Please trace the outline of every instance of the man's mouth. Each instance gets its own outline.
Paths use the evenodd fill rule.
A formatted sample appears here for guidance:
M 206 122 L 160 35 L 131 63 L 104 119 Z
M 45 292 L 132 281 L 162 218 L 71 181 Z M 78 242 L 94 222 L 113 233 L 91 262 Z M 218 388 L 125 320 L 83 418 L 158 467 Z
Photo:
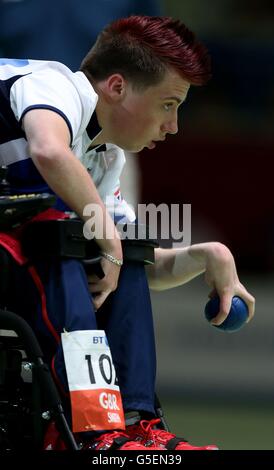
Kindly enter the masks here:
M 148 149 L 154 149 L 156 146 L 156 142 L 154 141 L 152 141 L 147 145 Z

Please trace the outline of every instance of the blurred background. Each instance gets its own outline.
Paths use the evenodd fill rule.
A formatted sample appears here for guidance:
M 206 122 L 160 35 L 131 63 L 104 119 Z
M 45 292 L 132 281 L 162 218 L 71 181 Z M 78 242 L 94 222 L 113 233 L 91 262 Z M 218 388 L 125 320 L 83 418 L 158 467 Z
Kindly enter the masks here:
M 24 57 L 59 60 L 76 70 L 101 28 L 112 19 L 134 13 L 171 15 L 184 21 L 208 47 L 212 56 L 213 78 L 206 87 L 192 88 L 179 116 L 180 130 L 176 136 L 171 136 L 152 151 L 144 151 L 137 157 L 128 155 L 128 164 L 123 176 L 124 193 L 129 202 L 180 204 L 190 203 L 192 207 L 192 243 L 215 240 L 225 243 L 232 251 L 236 260 L 241 281 L 257 299 L 257 315 L 250 324 L 237 333 L 226 334 L 209 325 L 202 314 L 209 291 L 201 276 L 185 286 L 161 293 L 152 293 L 157 341 L 158 363 L 158 392 L 168 421 L 173 431 L 197 444 L 215 443 L 222 449 L 274 449 L 274 294 L 274 200 L 273 196 L 274 110 L 274 6 L 273 0 L 114 0 L 53 0 L 0 0 L 0 54 L 5 57 Z
M 213 78 L 206 87 L 192 88 L 180 114 L 180 131 L 151 152 L 146 151 L 140 156 L 141 202 L 192 203 L 192 243 L 215 240 L 225 243 L 234 253 L 242 282 L 256 298 L 256 316 L 251 323 L 237 333 L 224 333 L 209 325 L 202 314 L 209 290 L 201 277 L 180 288 L 152 295 L 157 333 L 158 363 L 158 388 L 169 422 L 178 434 L 183 433 L 195 443 L 217 443 L 221 449 L 274 449 L 274 298 L 273 294 L 274 268 L 274 199 L 272 194 L 274 141 L 274 3 L 267 0 L 186 0 L 182 1 L 169 0 L 164 3 L 165 13 L 182 19 L 209 48 L 212 58 Z

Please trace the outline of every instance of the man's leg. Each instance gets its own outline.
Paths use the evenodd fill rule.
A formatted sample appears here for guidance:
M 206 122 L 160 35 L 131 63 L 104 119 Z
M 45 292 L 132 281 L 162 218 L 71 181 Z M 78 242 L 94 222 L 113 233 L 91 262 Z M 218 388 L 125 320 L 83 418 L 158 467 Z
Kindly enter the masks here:
M 35 331 L 48 362 L 52 362 L 52 368 L 56 379 L 60 381 L 64 390 L 68 391 L 62 348 L 59 335 L 65 330 L 69 331 L 82 330 L 92 330 L 97 329 L 96 319 L 91 296 L 89 292 L 86 274 L 81 262 L 73 259 L 68 260 L 42 261 L 36 264 L 32 277 L 26 267 L 19 267 L 14 264 L 12 284 L 12 293 L 9 297 L 8 308 L 26 319 Z
M 125 262 L 121 270 L 118 286 L 115 292 L 111 294 L 97 313 L 98 328 L 105 329 L 117 374 L 125 411 L 138 410 L 154 414 L 155 379 L 156 371 L 156 358 L 153 320 L 149 289 L 144 266 L 140 263 L 132 262 Z

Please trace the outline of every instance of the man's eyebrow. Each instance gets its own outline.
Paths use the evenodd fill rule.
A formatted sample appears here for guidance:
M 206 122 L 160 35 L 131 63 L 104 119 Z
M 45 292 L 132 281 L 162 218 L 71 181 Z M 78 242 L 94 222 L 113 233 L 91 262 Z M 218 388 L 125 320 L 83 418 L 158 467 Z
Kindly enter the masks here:
M 183 103 L 184 101 L 184 99 L 182 100 L 179 98 L 175 96 L 172 96 L 164 98 L 165 101 L 169 100 L 173 100 L 177 102 L 179 105 Z

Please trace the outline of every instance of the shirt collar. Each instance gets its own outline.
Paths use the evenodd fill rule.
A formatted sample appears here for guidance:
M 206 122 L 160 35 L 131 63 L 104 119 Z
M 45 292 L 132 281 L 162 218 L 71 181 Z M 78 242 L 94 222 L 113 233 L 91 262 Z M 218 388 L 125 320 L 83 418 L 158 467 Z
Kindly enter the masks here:
M 102 129 L 99 124 L 98 121 L 96 113 L 96 110 L 95 110 L 92 115 L 86 129 L 88 136 L 91 141 L 93 141 L 98 134 L 102 131 Z
M 90 146 L 87 151 L 87 152 L 94 151 L 97 153 L 106 151 L 107 149 L 107 148 L 106 144 L 100 144 L 96 146 Z

